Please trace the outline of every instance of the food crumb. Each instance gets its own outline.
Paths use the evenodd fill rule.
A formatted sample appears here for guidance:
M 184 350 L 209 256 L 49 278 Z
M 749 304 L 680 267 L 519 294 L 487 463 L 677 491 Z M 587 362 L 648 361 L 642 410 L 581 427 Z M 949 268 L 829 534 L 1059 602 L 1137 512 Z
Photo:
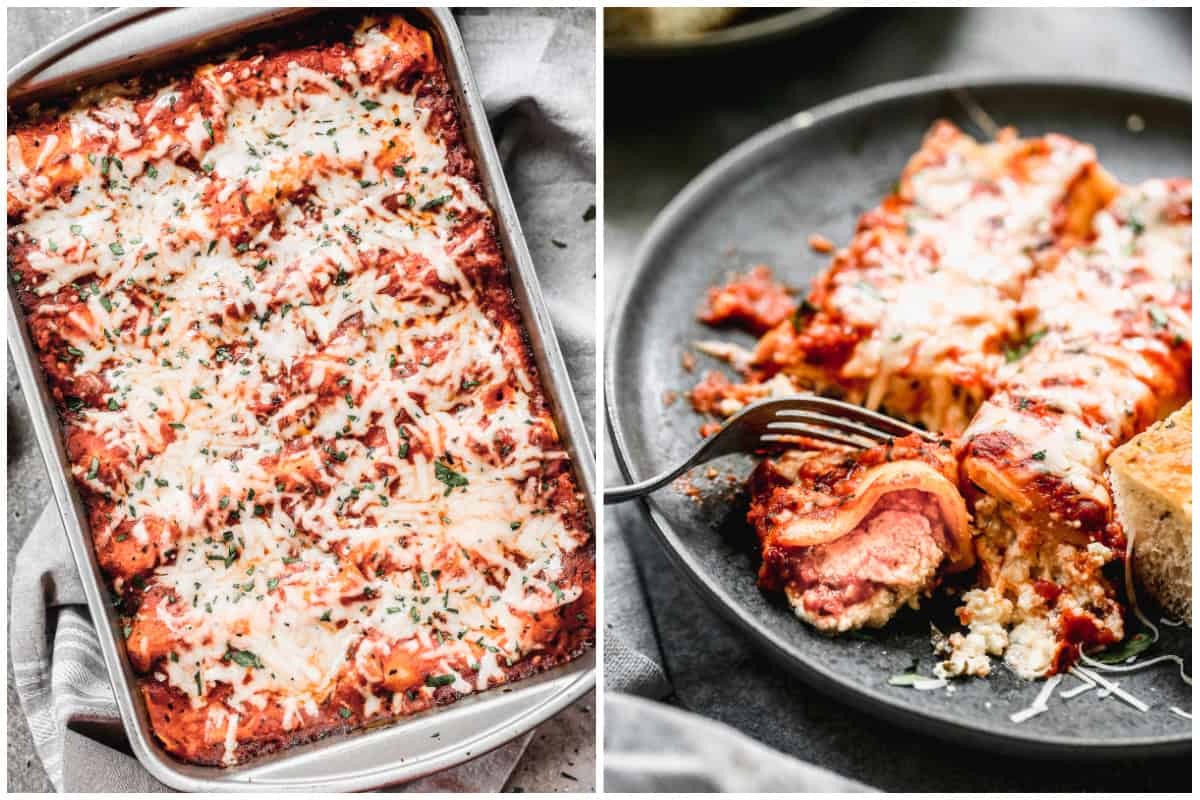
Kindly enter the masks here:
M 681 362 L 683 369 L 689 373 L 694 372 L 695 364 L 695 357 L 691 351 L 685 350 L 682 355 Z
M 711 467 L 710 466 L 706 472 L 706 477 L 711 480 L 712 480 L 718 477 L 719 473 L 715 468 Z
M 671 390 L 664 392 L 663 399 L 664 406 L 668 407 L 674 404 L 678 398 L 678 392 Z
M 1127 117 L 1126 126 L 1129 131 L 1133 133 L 1142 133 L 1145 129 L 1145 121 L 1139 114 L 1131 114 Z
M 699 488 L 694 485 L 686 475 L 678 478 L 673 482 L 674 488 L 680 493 L 696 502 L 700 502 L 701 494 Z
M 812 250 L 819 253 L 830 253 L 834 251 L 835 247 L 832 241 L 820 234 L 813 233 L 809 236 L 808 243 Z

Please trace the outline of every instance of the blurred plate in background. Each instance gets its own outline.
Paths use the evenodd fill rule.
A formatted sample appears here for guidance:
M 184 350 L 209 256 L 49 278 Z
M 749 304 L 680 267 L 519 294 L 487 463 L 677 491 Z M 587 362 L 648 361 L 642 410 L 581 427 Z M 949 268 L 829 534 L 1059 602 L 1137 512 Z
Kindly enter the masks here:
M 643 58 L 702 55 L 767 43 L 817 27 L 848 9 L 831 7 L 805 7 L 780 10 L 752 8 L 742 10 L 724 27 L 712 30 L 663 38 L 644 38 L 616 32 L 610 35 L 609 15 L 626 11 L 620 8 L 605 8 L 605 54 L 621 58 Z M 656 12 L 661 9 L 636 9 L 640 11 Z M 722 9 L 710 8 L 715 12 Z

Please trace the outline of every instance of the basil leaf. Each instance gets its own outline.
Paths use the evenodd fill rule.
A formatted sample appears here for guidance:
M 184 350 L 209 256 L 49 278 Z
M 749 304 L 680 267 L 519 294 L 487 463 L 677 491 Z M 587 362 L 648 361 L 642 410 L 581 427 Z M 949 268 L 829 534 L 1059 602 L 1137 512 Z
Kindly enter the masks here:
M 1095 660 L 1105 664 L 1118 664 L 1138 655 L 1150 648 L 1154 641 L 1151 635 L 1145 632 L 1140 632 L 1131 637 L 1127 637 L 1122 643 L 1111 646 L 1102 652 L 1091 657 Z

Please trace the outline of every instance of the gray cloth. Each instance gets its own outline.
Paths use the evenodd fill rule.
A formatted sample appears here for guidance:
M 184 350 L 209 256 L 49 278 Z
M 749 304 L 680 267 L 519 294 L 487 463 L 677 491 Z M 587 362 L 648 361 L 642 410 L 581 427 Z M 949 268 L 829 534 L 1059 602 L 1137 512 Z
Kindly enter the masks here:
M 583 219 L 595 196 L 594 123 L 594 17 L 590 9 L 504 9 L 493 12 L 467 11 L 458 18 L 475 75 L 504 162 L 506 174 L 586 420 L 592 421 L 594 405 L 594 223 Z M 162 791 L 167 789 L 149 776 L 128 751 L 94 628 L 86 610 L 82 585 L 66 544 L 58 509 L 51 503 L 19 553 L 12 585 L 11 652 L 17 688 L 39 756 L 54 786 L 61 791 Z M 499 792 L 524 752 L 533 733 L 459 767 L 403 786 L 404 791 Z
M 723 723 L 652 700 L 668 699 L 678 703 L 659 643 L 652 598 L 663 584 L 673 585 L 683 580 L 664 561 L 641 510 L 634 503 L 609 508 L 605 542 L 605 688 L 605 790 L 611 792 L 839 792 L 868 791 L 868 787 L 773 749 Z M 710 687 L 725 679 L 728 691 L 737 692 L 733 662 L 721 660 L 717 648 L 711 658 L 701 658 L 691 664 L 723 676 L 709 675 Z M 707 630 L 694 641 L 697 651 L 707 651 L 718 631 Z
M 852 792 L 869 791 L 868 787 L 780 753 L 727 726 L 672 707 L 623 694 L 610 694 L 605 701 L 605 788 L 607 792 L 712 792 L 735 793 L 784 792 Z
M 626 531 L 649 535 L 638 515 L 639 510 L 629 505 L 609 507 L 605 541 L 605 607 L 606 631 L 604 653 L 605 686 L 611 690 L 632 693 L 646 698 L 663 699 L 672 693 L 672 686 L 664 667 L 642 574 L 632 550 L 624 535 Z M 608 475 L 620 474 L 610 469 Z

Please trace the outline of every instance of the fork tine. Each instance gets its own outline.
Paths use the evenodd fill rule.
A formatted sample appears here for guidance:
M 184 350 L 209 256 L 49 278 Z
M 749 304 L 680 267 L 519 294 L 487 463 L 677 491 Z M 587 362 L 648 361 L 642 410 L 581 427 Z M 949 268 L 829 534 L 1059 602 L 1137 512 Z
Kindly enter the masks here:
M 766 433 L 760 437 L 760 441 L 765 444 L 790 444 L 796 436 L 803 436 L 809 438 L 826 441 L 859 449 L 865 449 L 869 446 L 861 441 L 841 436 L 830 431 L 817 428 L 806 428 L 799 425 L 789 428 L 788 434 Z
M 801 435 L 808 436 L 812 430 L 820 431 L 827 438 L 834 436 L 841 438 L 843 442 L 853 442 L 855 446 L 867 448 L 876 446 L 883 443 L 888 438 L 867 437 L 859 434 L 839 432 L 820 425 L 813 427 L 799 423 L 771 423 L 763 433 L 786 435 Z
M 773 430 L 777 429 L 786 430 L 793 422 L 811 424 L 869 438 L 878 441 L 883 441 L 894 438 L 893 434 L 888 433 L 869 426 L 862 425 L 854 421 L 812 412 L 793 412 L 786 415 L 786 419 L 769 422 L 767 428 Z
M 939 438 L 934 434 L 903 422 L 892 417 L 858 406 L 827 398 L 816 396 L 799 396 L 786 398 L 780 408 L 775 411 L 777 415 L 788 416 L 800 411 L 817 412 L 857 421 L 891 434 L 901 436 L 915 433 L 930 441 L 935 441 Z

